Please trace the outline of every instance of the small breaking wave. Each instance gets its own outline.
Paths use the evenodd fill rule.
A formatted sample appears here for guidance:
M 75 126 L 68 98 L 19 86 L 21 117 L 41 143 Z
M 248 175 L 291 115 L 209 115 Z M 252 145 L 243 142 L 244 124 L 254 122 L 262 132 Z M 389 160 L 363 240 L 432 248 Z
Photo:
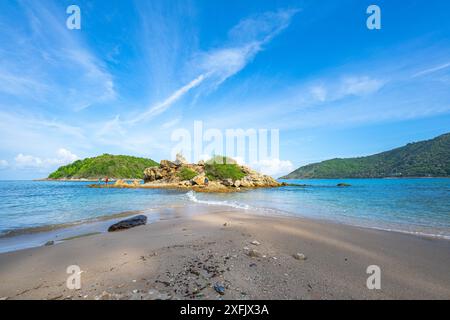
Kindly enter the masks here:
M 256 209 L 246 204 L 241 204 L 236 202 L 222 201 L 205 200 L 201 200 L 197 199 L 197 198 L 194 191 L 189 191 L 186 195 L 189 200 L 195 203 L 202 204 L 220 206 L 224 206 L 231 207 L 237 209 L 249 210 Z

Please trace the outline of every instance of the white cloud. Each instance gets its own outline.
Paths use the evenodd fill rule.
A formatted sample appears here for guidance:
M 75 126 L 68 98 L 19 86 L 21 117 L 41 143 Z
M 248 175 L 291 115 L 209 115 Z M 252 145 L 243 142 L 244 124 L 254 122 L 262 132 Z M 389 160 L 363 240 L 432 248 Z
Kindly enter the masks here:
M 385 80 L 368 76 L 353 75 L 351 76 L 342 76 L 336 80 L 336 77 L 319 79 L 310 84 L 303 85 L 296 89 L 297 93 L 292 95 L 288 93 L 287 98 L 283 98 L 283 102 L 291 105 L 293 100 L 296 108 L 303 107 L 307 107 L 313 105 L 333 102 L 353 96 L 362 97 L 378 92 L 388 82 Z
M 382 88 L 385 83 L 378 79 L 371 78 L 367 76 L 363 76 L 361 77 L 352 77 L 344 78 L 342 82 L 341 91 L 341 96 L 351 95 L 362 96 L 370 94 L 376 92 Z
M 301 10 L 298 9 L 281 9 L 274 12 L 268 12 L 257 14 L 242 20 L 234 27 L 229 31 L 229 38 L 233 41 L 239 43 L 244 43 L 257 42 L 263 44 L 269 42 L 274 37 L 289 26 L 292 18 L 296 14 Z
M 44 162 L 40 158 L 29 155 L 25 155 L 21 153 L 22 154 L 18 154 L 15 158 L 15 163 L 17 167 L 22 168 L 38 168 L 42 167 Z
M 272 176 L 277 178 L 293 171 L 294 167 L 291 161 L 287 160 L 273 159 L 267 159 L 265 160 L 261 160 L 251 165 L 254 169 L 264 174 Z
M 67 149 L 61 148 L 56 153 L 56 157 L 52 158 L 48 158 L 42 159 L 42 158 L 30 155 L 25 155 L 21 153 L 15 157 L 15 165 L 17 168 L 34 169 L 44 169 L 59 165 L 59 166 L 68 164 L 73 162 L 79 159 L 77 155 L 74 154 Z
M 232 157 L 232 159 L 236 161 L 237 164 L 241 165 L 245 165 L 245 159 L 242 157 Z
M 325 87 L 323 86 L 315 86 L 310 89 L 311 93 L 314 99 L 318 100 L 320 102 L 324 102 L 327 98 L 327 91 Z
M 200 65 L 204 72 L 214 78 L 214 84 L 216 87 L 230 77 L 241 71 L 256 54 L 259 50 L 259 47 L 257 43 L 253 43 L 243 47 L 231 48 L 226 48 L 215 50 L 202 54 L 200 61 Z
M 289 173 L 293 171 L 294 167 L 291 161 L 287 160 L 281 160 L 277 158 L 271 159 L 260 160 L 256 162 L 249 164 L 246 163 L 245 159 L 241 157 L 235 156 L 236 157 L 231 157 L 237 164 L 242 165 L 249 166 L 253 169 L 261 173 L 277 178 L 281 176 Z M 205 154 L 200 155 L 200 160 L 207 161 L 213 158 L 209 155 Z
M 9 164 L 8 161 L 0 159 L 0 169 L 4 169 L 8 167 Z
M 55 164 L 60 164 L 62 165 L 71 163 L 79 159 L 79 157 L 68 150 L 63 148 L 62 148 L 57 151 L 57 156 L 54 160 Z

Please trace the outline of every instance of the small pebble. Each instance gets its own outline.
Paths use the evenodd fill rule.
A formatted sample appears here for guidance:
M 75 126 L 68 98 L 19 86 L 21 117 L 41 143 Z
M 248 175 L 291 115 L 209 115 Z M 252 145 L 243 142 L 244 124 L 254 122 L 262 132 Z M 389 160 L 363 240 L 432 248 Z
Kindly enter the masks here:
M 261 257 L 263 256 L 259 251 L 252 249 L 248 251 L 247 254 L 248 256 L 253 257 Z
M 292 256 L 297 260 L 305 260 L 307 259 L 305 255 L 301 253 L 297 253 Z

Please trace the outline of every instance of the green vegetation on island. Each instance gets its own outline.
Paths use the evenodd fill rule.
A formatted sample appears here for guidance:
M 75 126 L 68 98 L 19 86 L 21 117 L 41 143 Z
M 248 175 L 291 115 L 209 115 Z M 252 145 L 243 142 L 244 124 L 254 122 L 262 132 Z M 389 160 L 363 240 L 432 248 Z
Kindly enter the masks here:
M 205 168 L 206 175 L 211 181 L 218 180 L 230 179 L 234 181 L 242 179 L 246 174 L 242 170 L 240 166 L 236 164 L 230 164 L 210 163 L 206 163 Z
M 301 167 L 286 176 L 282 177 L 282 179 L 326 178 L 330 179 L 353 178 L 374 178 L 397 177 L 446 177 L 450 176 L 450 132 L 433 139 L 409 144 L 399 148 L 371 156 L 355 158 L 339 159 L 334 159 Z
M 183 167 L 178 174 L 178 177 L 182 180 L 190 180 L 197 176 L 198 174 L 197 172 L 189 168 Z
M 206 161 L 206 164 L 232 164 L 236 165 L 237 163 L 235 160 L 229 157 L 219 155 L 215 155 L 210 159 Z
M 97 179 L 106 177 L 120 179 L 142 179 L 144 175 L 144 170 L 149 167 L 158 166 L 158 163 L 150 159 L 121 155 L 116 155 L 104 154 L 100 156 L 76 161 L 71 164 L 61 167 L 57 170 L 49 175 L 48 179 Z
M 242 179 L 245 175 L 241 168 L 234 159 L 228 157 L 217 155 L 205 162 L 205 169 L 206 175 L 211 181 L 218 180 L 230 179 L 233 180 L 238 180 Z

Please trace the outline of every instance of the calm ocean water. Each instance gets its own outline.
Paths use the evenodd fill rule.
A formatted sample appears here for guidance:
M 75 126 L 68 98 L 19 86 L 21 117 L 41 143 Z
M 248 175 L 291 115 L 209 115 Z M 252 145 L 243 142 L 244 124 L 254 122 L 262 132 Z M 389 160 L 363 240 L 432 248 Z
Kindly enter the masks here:
M 262 189 L 230 194 L 207 194 L 151 189 L 92 189 L 87 187 L 88 183 L 72 182 L 0 181 L 0 234 L 4 235 L 11 232 L 31 228 L 70 223 L 77 221 L 88 221 L 95 218 L 131 211 L 178 206 L 190 207 L 198 204 L 219 205 L 247 209 L 256 209 L 263 214 L 282 214 L 328 220 L 340 223 L 367 227 L 438 236 L 450 239 L 450 179 L 439 179 L 394 179 L 298 180 L 289 182 L 309 185 L 305 187 L 286 187 L 274 189 Z M 335 185 L 341 182 L 352 184 L 350 188 L 340 188 Z

